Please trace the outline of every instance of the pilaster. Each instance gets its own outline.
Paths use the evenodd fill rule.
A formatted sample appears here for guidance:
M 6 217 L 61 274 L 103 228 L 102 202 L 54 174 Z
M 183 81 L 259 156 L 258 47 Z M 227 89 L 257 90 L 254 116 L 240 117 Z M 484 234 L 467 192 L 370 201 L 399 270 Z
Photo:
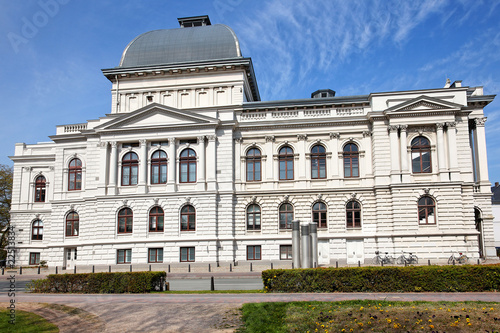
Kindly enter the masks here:
M 391 163 L 391 183 L 400 183 L 401 179 L 400 174 L 399 162 L 398 131 L 398 126 L 390 125 L 392 126 L 388 126 L 389 135 L 390 139 Z

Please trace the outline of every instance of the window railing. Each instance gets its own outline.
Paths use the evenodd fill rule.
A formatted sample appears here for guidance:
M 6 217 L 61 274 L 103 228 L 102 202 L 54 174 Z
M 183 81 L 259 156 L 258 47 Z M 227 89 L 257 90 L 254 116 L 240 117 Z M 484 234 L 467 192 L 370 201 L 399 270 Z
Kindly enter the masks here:
M 265 120 L 287 119 L 294 118 L 303 119 L 303 118 L 326 117 L 340 117 L 357 115 L 361 115 L 365 113 L 365 109 L 362 107 L 340 107 L 338 108 L 328 109 L 282 110 L 251 111 L 242 113 L 238 116 L 238 120 L 242 122 L 248 121 Z

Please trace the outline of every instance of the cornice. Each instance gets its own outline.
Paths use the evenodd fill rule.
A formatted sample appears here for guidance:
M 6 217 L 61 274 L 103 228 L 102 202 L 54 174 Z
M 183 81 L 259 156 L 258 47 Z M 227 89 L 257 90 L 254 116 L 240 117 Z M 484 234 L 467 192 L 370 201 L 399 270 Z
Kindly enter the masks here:
M 27 162 L 46 161 L 55 161 L 56 157 L 56 154 L 48 154 L 46 155 L 36 155 L 16 156 L 9 156 L 10 159 L 15 162 Z

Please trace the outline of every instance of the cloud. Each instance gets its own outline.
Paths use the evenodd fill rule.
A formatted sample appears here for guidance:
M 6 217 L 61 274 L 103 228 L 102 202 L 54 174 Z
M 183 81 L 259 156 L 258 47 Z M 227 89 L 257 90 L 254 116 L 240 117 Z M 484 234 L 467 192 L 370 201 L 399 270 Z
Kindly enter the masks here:
M 445 14 L 448 1 L 427 0 L 422 2 L 373 0 L 368 2 L 362 0 L 346 1 L 316 0 L 313 5 L 307 1 L 294 2 L 283 0 L 273 0 L 267 2 L 250 16 L 234 25 L 244 50 L 250 53 L 255 62 L 257 70 L 261 67 L 266 69 L 258 73 L 261 82 L 265 82 L 260 86 L 262 98 L 279 99 L 295 97 L 289 87 L 303 88 L 304 83 L 310 83 L 312 73 L 327 73 L 351 61 L 353 56 L 373 52 L 373 48 L 382 47 L 386 44 L 399 45 L 407 43 L 410 39 L 411 32 L 435 13 Z

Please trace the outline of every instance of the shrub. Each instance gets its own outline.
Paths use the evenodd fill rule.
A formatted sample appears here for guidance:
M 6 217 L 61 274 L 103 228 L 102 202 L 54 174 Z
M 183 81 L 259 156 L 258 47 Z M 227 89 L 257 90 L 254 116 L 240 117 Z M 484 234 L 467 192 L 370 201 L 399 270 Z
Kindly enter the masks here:
M 262 277 L 265 290 L 272 292 L 475 292 L 500 290 L 500 265 L 484 265 L 478 266 L 464 265 L 462 266 L 420 266 L 398 267 L 364 267 L 342 268 L 295 269 L 287 270 L 280 269 L 262 271 Z
M 160 290 L 164 284 L 166 276 L 166 272 L 117 272 L 113 273 L 95 273 L 48 275 L 46 279 L 34 280 L 27 284 L 27 290 L 37 293 L 143 293 Z

